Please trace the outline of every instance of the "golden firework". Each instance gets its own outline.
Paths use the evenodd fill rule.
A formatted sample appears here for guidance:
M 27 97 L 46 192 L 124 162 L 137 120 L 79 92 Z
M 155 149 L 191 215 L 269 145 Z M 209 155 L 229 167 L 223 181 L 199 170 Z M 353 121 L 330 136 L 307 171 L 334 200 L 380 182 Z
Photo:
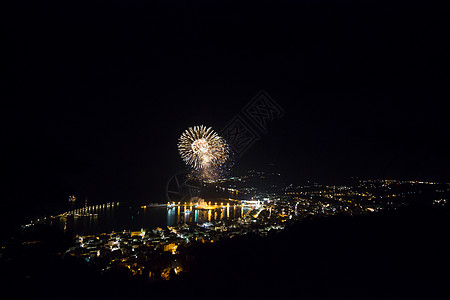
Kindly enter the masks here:
M 198 126 L 190 127 L 182 133 L 178 143 L 178 150 L 183 160 L 191 170 L 194 176 L 200 179 L 216 180 L 224 176 L 224 175 L 231 167 L 232 163 L 232 152 L 226 141 L 214 131 L 211 127 L 208 128 L 202 125 Z

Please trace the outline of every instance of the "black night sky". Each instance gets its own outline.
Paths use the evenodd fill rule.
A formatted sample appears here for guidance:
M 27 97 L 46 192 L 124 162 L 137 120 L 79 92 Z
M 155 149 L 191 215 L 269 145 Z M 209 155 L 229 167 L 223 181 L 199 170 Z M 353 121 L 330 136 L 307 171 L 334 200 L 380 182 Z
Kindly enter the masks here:
M 286 111 L 283 117 L 270 123 L 267 132 L 237 162 L 236 172 L 263 168 L 271 162 L 292 182 L 313 180 L 329 184 L 345 182 L 349 177 L 411 179 L 450 181 L 448 98 L 448 17 L 444 10 L 430 4 L 407 1 L 238 1 L 219 4 L 206 1 L 9 1 L 3 5 L 2 19 L 4 87 L 0 110 L 2 122 L 1 154 L 2 182 L 2 216 L 35 216 L 37 212 L 66 202 L 69 194 L 86 195 L 92 202 L 121 201 L 126 200 L 145 203 L 165 201 L 164 190 L 168 178 L 184 168 L 176 147 L 178 137 L 189 126 L 204 124 L 220 131 L 260 90 L 264 90 Z

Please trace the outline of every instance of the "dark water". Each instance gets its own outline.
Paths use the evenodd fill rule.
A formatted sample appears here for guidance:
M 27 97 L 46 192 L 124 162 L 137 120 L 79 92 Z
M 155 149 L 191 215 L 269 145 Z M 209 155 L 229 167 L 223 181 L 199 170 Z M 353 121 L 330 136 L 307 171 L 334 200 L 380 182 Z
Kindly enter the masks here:
M 86 212 L 92 214 L 96 214 L 96 216 L 69 216 L 55 221 L 53 224 L 62 230 L 70 230 L 76 234 L 90 234 L 115 231 L 130 230 L 139 230 L 142 228 L 150 228 L 172 226 L 184 223 L 200 223 L 231 219 L 237 218 L 246 213 L 248 209 L 237 206 L 233 206 L 212 210 L 200 210 L 190 207 L 175 207 L 171 208 L 163 207 L 155 207 L 145 208 L 133 206 L 126 203 L 121 203 L 109 206 L 105 205 L 90 208 L 79 213 Z

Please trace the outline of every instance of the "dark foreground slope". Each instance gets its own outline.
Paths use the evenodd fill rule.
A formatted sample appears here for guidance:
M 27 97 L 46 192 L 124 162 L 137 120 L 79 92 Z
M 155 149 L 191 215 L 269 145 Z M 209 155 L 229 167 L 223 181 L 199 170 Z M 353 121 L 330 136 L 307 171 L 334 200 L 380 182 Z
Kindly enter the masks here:
M 263 238 L 251 235 L 201 247 L 184 249 L 190 260 L 191 271 L 168 282 L 151 283 L 131 279 L 127 276 L 118 274 L 112 277 L 101 276 L 83 264 L 69 259 L 62 261 L 50 254 L 50 250 L 65 246 L 56 242 L 47 244 L 47 252 L 41 250 L 30 253 L 17 253 L 16 261 L 2 267 L 2 271 L 8 287 L 18 295 L 51 298 L 124 298 L 134 297 L 205 298 L 270 298 L 274 297 L 319 298 L 421 298 L 425 297 L 442 298 L 449 295 L 445 285 L 448 281 L 449 249 L 447 244 L 450 228 L 450 217 L 446 208 L 423 207 L 419 208 L 408 208 L 393 212 L 355 217 L 341 216 L 304 220 L 279 233 Z
M 406 209 L 390 213 L 352 217 L 342 216 L 303 221 L 278 234 L 265 239 L 254 237 L 248 237 L 225 243 L 221 246 L 199 252 L 196 266 L 189 275 L 189 284 L 206 298 L 208 293 L 231 296 L 248 295 L 268 296 L 274 294 L 280 296 L 330 297 L 341 296 L 346 298 L 354 296 L 365 297 L 397 297 L 445 296 L 448 279 L 449 255 L 448 239 L 450 227 L 450 219 L 447 210 L 423 207 Z

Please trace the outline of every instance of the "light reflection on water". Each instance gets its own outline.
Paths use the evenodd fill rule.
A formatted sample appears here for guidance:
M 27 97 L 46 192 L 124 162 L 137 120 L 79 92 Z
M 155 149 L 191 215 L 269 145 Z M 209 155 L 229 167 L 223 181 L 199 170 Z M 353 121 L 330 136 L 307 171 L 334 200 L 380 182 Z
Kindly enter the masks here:
M 177 207 L 167 208 L 167 219 L 166 226 L 173 226 L 178 224 L 187 223 L 187 224 L 194 223 L 199 223 L 212 222 L 220 220 L 229 220 L 234 219 L 240 217 L 245 214 L 248 208 L 242 208 L 239 206 L 229 206 L 222 208 L 212 210 L 198 209 L 191 207 L 175 206 Z
M 105 232 L 128 230 L 139 230 L 142 228 L 149 228 L 171 226 L 184 223 L 190 224 L 195 223 L 213 222 L 220 220 L 231 220 L 245 215 L 248 209 L 240 206 L 229 206 L 222 208 L 211 210 L 202 210 L 191 207 L 177 206 L 169 208 L 165 207 L 151 207 L 143 208 L 130 205 L 126 203 L 120 203 L 120 205 L 102 206 L 93 206 L 79 213 L 93 214 L 90 216 L 78 216 L 80 217 L 69 216 L 65 218 L 60 218 L 52 223 L 63 231 L 69 230 L 76 234 L 91 234 Z

